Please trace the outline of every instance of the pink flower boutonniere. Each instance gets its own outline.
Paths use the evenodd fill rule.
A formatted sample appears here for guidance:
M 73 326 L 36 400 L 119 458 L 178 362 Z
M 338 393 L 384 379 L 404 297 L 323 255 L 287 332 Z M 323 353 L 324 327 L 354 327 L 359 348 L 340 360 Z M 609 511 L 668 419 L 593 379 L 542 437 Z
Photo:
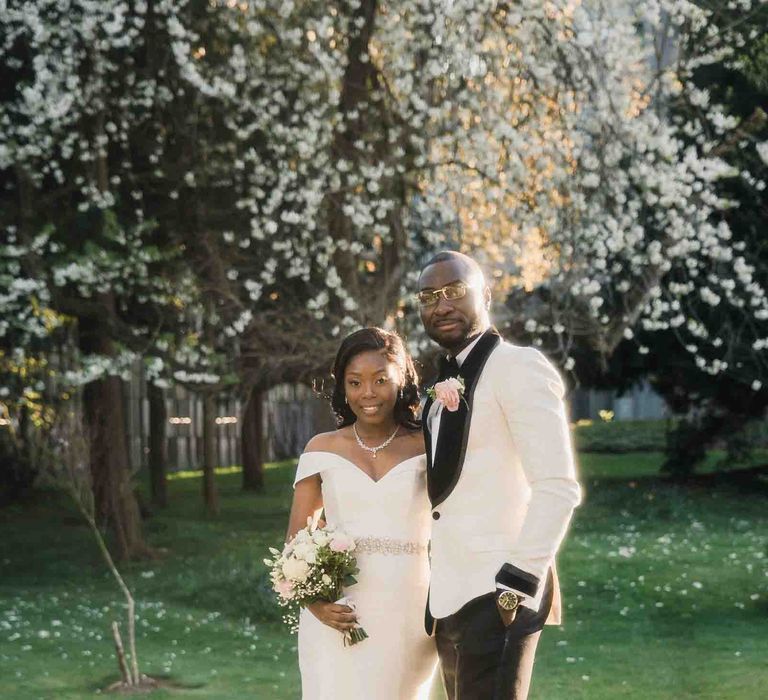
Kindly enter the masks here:
M 451 377 L 443 381 L 437 383 L 427 390 L 427 395 L 435 401 L 440 401 L 448 411 L 453 412 L 458 410 L 460 400 L 464 399 L 465 384 L 463 378 L 459 377 Z

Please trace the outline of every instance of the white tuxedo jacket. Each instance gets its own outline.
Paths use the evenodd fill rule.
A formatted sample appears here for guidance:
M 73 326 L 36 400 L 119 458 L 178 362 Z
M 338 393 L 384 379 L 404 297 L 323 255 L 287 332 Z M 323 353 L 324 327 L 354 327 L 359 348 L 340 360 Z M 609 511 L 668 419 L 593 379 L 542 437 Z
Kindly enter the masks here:
M 434 456 L 426 419 L 432 401 L 424 406 L 430 497 L 432 501 L 431 578 L 428 615 L 438 619 L 451 615 L 473 598 L 496 590 L 497 582 L 525 595 L 523 605 L 537 611 L 545 588 L 546 577 L 568 527 L 574 507 L 581 502 L 581 490 L 577 480 L 561 377 L 544 355 L 533 348 L 516 346 L 501 340 L 493 328 L 488 330 L 463 362 L 460 373 L 465 379 L 467 405 L 454 414 L 442 411 Z M 560 623 L 560 594 L 555 570 L 553 605 L 547 623 Z

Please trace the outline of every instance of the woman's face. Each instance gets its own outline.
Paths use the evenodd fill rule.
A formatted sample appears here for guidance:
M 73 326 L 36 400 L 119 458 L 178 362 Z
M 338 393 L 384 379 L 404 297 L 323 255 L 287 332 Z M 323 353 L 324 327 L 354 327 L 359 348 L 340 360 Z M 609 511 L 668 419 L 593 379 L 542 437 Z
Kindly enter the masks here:
M 363 352 L 353 357 L 347 365 L 344 377 L 344 388 L 348 404 L 360 423 L 365 423 L 373 425 L 391 422 L 401 385 L 401 372 L 397 364 L 387 358 L 383 351 L 372 350 Z

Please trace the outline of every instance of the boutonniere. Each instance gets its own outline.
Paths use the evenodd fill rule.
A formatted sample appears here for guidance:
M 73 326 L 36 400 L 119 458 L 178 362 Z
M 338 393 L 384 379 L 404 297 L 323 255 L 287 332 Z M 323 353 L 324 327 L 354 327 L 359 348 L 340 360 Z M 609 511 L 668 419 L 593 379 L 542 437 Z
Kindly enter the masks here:
M 441 401 L 447 410 L 453 412 L 458 410 L 460 400 L 464 400 L 465 383 L 462 377 L 451 377 L 435 384 L 427 390 L 427 395 L 434 401 Z

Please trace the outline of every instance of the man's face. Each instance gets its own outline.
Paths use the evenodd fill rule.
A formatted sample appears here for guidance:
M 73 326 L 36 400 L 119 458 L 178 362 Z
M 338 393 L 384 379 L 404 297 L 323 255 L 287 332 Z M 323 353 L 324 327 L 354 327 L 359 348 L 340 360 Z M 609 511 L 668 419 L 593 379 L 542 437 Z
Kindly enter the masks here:
M 449 260 L 429 265 L 422 273 L 419 280 L 419 291 L 436 290 L 448 285 L 469 284 L 464 297 L 447 301 L 442 293 L 433 305 L 420 307 L 420 314 L 425 330 L 430 338 L 454 354 L 462 349 L 470 338 L 484 331 L 489 326 L 488 309 L 490 301 L 490 291 L 484 283 L 482 275 L 460 260 Z

